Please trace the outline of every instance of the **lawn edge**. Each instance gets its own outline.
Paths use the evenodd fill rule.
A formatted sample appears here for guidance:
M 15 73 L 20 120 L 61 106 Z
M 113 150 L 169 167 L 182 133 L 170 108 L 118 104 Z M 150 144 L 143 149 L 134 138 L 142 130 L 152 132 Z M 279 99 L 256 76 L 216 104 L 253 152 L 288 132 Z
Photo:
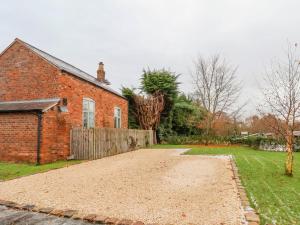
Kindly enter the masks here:
M 242 185 L 240 176 L 238 172 L 238 168 L 235 161 L 234 156 L 231 155 L 230 158 L 231 165 L 233 173 L 233 178 L 235 181 L 237 187 L 238 193 L 238 195 L 240 199 L 244 214 L 245 218 L 249 225 L 258 225 L 260 224 L 260 220 L 259 215 L 256 211 L 256 210 L 251 207 L 250 204 L 247 194 L 245 190 L 245 187 Z
M 71 166 L 77 165 L 88 161 L 86 160 L 76 160 L 80 162 L 68 165 L 65 165 L 61 167 L 56 168 L 52 168 L 48 170 L 36 172 L 37 173 L 28 174 L 20 176 L 19 176 L 12 178 L 1 180 L 0 178 L 0 183 L 3 182 L 9 181 L 17 179 L 26 177 L 33 176 L 37 174 L 40 174 L 49 172 L 53 170 L 59 170 L 57 169 L 67 168 Z M 41 166 L 39 165 L 34 165 L 36 166 Z M 6 162 L 4 163 L 8 163 L 10 162 Z M 47 164 L 43 164 L 41 165 L 45 165 Z M 16 164 L 18 163 L 13 163 Z M 67 159 L 66 161 L 68 161 Z M 54 161 L 53 163 L 55 163 Z M 35 164 L 31 164 L 33 165 Z

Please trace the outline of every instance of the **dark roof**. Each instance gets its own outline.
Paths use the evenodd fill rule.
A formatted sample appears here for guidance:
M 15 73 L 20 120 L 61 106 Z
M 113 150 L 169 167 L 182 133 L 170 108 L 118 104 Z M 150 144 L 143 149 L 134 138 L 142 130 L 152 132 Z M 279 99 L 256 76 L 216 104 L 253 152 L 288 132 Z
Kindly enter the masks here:
M 53 98 L 49 99 L 42 99 L 30 100 L 18 101 L 14 101 L 0 102 L 0 112 L 11 112 L 30 111 L 39 111 L 44 112 L 58 104 L 60 100 L 59 98 Z
M 15 40 L 18 41 L 22 43 L 31 50 L 46 60 L 50 63 L 57 67 L 61 70 L 69 73 L 74 75 L 99 87 L 103 89 L 121 97 L 124 98 L 121 94 L 114 90 L 104 83 L 99 81 L 98 79 L 91 75 L 83 71 L 68 63 L 49 54 L 19 39 Z

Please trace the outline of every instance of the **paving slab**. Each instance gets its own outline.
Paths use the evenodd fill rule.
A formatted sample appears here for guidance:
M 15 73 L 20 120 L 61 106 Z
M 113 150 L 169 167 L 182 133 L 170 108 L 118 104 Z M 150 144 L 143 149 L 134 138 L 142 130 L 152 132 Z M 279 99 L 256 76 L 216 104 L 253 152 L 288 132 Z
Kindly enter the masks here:
M 0 206 L 0 224 L 3 225 L 89 225 L 91 224 L 83 221 L 78 221 L 71 219 L 65 218 L 61 218 L 41 213 L 11 209 L 4 206 Z

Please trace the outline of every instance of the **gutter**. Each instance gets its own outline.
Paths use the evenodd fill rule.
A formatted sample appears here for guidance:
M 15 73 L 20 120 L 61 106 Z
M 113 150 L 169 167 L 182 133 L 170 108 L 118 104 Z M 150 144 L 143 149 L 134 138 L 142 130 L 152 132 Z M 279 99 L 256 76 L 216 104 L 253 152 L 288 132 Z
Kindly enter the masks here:
M 38 111 L 37 114 L 38 119 L 37 136 L 37 150 L 36 161 L 36 165 L 40 165 L 40 157 L 41 145 L 41 141 L 42 125 L 42 111 Z

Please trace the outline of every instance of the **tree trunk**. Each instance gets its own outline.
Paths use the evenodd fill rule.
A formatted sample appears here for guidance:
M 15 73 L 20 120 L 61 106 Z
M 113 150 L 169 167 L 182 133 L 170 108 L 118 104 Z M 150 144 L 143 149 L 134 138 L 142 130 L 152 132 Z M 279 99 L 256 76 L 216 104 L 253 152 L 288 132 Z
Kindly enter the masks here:
M 161 144 L 161 141 L 160 136 L 158 130 L 155 130 L 156 142 L 156 144 Z
M 157 144 L 157 135 L 156 132 L 157 134 L 156 130 L 152 130 L 153 132 L 153 144 Z
M 291 135 L 288 137 L 286 151 L 287 149 L 287 156 L 285 166 L 285 174 L 288 176 L 293 176 L 293 135 Z
M 209 143 L 209 141 L 211 137 L 211 136 L 212 120 L 210 116 L 211 115 L 208 115 L 206 123 L 205 138 L 205 143 L 203 144 L 208 145 Z

